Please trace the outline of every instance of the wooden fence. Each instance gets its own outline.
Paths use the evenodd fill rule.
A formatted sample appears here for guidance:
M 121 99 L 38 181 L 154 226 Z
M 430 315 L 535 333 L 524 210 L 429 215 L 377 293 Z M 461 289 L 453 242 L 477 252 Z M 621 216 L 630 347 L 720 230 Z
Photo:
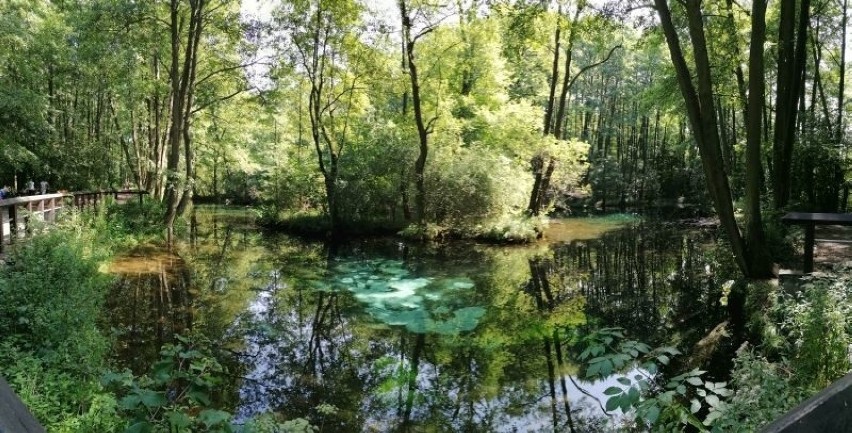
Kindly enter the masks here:
M 95 207 L 106 202 L 107 198 L 112 197 L 115 201 L 128 200 L 138 195 L 140 205 L 148 191 L 126 190 L 109 190 L 107 191 L 89 191 L 69 193 L 70 194 L 60 193 L 18 197 L 0 200 L 0 253 L 4 252 L 5 244 L 14 243 L 31 232 L 33 220 L 38 220 L 48 224 L 55 222 L 59 214 L 64 208 L 71 206 L 82 209 Z

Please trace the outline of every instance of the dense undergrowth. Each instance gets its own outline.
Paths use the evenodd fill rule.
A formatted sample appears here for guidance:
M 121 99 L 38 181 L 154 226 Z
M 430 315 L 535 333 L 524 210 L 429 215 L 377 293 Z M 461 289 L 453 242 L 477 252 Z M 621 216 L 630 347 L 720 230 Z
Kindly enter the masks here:
M 226 371 L 218 362 L 213 345 L 199 335 L 179 337 L 175 343 L 162 346 L 160 358 L 145 375 L 137 376 L 117 368 L 111 356 L 112 333 L 104 324 L 104 304 L 113 280 L 99 269 L 115 254 L 143 243 L 162 242 L 162 235 L 159 229 L 160 205 L 149 201 L 143 205 L 114 206 L 93 212 L 65 214 L 63 221 L 53 226 L 36 228 L 39 233 L 12 249 L 0 271 L 0 372 L 40 422 L 52 433 L 169 432 L 231 432 L 316 431 L 305 419 L 286 421 L 265 415 L 236 427 L 230 413 L 221 410 L 216 389 Z
M 852 370 L 849 351 L 852 340 L 852 264 L 844 264 L 827 273 L 817 274 L 780 287 L 767 281 L 736 284 L 744 302 L 745 322 L 742 332 L 745 339 L 736 352 L 733 367 L 724 381 L 709 379 L 707 372 L 697 369 L 670 372 L 666 369 L 672 357 L 681 355 L 677 349 L 666 346 L 655 348 L 627 339 L 624 329 L 606 328 L 584 336 L 575 345 L 582 353 L 577 357 L 585 363 L 585 376 L 593 379 L 606 377 L 613 372 L 638 368 L 636 377 L 620 377 L 618 385 L 605 390 L 607 410 L 633 411 L 634 417 L 623 425 L 609 427 L 619 431 L 678 432 L 682 431 L 745 432 L 757 431 Z

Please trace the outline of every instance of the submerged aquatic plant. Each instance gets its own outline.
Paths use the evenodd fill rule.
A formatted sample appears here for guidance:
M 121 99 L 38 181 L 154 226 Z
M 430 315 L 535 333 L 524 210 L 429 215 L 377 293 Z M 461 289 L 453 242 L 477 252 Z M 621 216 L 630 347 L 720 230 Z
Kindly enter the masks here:
M 376 320 L 390 326 L 404 326 L 409 332 L 420 333 L 454 334 L 474 330 L 485 313 L 485 307 L 464 302 L 473 294 L 475 283 L 469 277 L 438 277 L 413 275 L 400 260 L 375 259 L 343 262 L 332 268 L 331 278 L 311 281 L 311 285 L 318 290 L 351 292 L 355 298 L 365 304 L 365 310 Z

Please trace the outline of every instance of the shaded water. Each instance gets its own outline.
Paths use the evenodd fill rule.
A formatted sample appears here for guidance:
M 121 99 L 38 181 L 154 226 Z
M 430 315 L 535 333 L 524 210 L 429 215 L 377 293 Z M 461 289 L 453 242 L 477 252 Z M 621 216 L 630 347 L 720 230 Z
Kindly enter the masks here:
M 234 409 L 241 418 L 272 409 L 287 418 L 307 417 L 327 431 L 567 431 L 598 431 L 603 419 L 619 415 L 602 411 L 603 391 L 616 381 L 583 382 L 566 338 L 602 327 L 623 327 L 630 338 L 654 344 L 669 343 L 687 349 L 725 316 L 718 305 L 720 287 L 730 259 L 716 250 L 712 232 L 622 217 L 555 221 L 548 235 L 549 241 L 522 247 L 499 247 L 460 242 L 442 245 L 409 244 L 395 239 L 371 239 L 333 245 L 260 234 L 251 223 L 251 214 L 245 210 L 201 208 L 182 253 L 190 265 L 164 260 L 160 252 L 150 251 L 112 267 L 123 276 L 116 287 L 114 325 L 122 334 L 119 355 L 137 368 L 154 360 L 158 345 L 191 326 L 220 341 L 234 353 L 234 373 L 244 379 L 234 381 Z M 317 411 L 320 404 L 332 404 L 337 410 L 331 414 Z

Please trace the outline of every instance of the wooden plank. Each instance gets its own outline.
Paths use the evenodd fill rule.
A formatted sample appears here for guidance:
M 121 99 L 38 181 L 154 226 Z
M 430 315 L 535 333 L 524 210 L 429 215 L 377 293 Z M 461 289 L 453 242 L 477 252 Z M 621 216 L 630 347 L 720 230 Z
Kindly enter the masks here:
M 810 223 L 805 226 L 805 237 L 804 256 L 803 273 L 812 273 L 814 265 L 814 250 L 815 228 L 814 223 Z
M 47 195 L 25 196 L 17 197 L 6 199 L 0 200 L 0 206 L 9 205 L 16 205 L 25 204 L 31 202 L 35 202 L 41 200 L 53 198 L 62 198 L 66 196 L 65 194 L 45 194 Z
M 824 213 L 802 212 L 789 212 L 780 219 L 784 222 L 794 224 L 805 224 L 828 225 L 852 225 L 852 214 L 844 213 Z
M 835 382 L 819 393 L 791 410 L 762 429 L 760 433 L 806 433 L 829 432 L 852 432 L 852 413 L 849 409 L 852 404 L 852 372 Z
M 45 429 L 40 424 L 13 391 L 5 380 L 0 376 L 0 433 L 45 433 Z

